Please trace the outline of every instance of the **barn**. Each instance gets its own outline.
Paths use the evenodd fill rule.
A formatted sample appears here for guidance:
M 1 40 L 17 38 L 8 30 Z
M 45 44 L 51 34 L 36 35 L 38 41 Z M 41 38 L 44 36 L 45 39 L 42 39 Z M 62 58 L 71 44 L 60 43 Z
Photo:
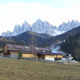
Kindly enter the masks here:
M 56 53 L 52 53 L 51 49 L 47 48 L 36 47 L 32 47 L 20 45 L 10 44 L 6 44 L 3 48 L 3 49 L 0 53 L 1 56 L 11 58 L 18 58 L 18 54 L 20 50 L 22 54 L 22 58 L 32 58 L 36 59 L 34 58 L 39 59 L 49 60 L 53 61 L 58 60 L 62 60 L 63 56 L 62 54 L 58 53 L 54 54 Z

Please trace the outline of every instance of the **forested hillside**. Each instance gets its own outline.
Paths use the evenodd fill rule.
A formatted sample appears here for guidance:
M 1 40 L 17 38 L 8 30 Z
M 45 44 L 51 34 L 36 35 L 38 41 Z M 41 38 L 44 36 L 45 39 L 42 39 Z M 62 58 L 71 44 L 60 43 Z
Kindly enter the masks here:
M 72 55 L 74 58 L 75 59 L 79 61 L 80 61 L 80 32 L 75 35 L 72 35 L 72 34 L 68 36 L 66 40 L 64 41 L 66 42 L 63 42 L 60 48 L 61 48 L 61 50 Z
M 45 43 L 45 41 L 51 37 L 50 35 L 46 34 L 40 34 L 30 31 L 26 31 L 28 32 L 25 32 L 19 35 L 11 37 L 13 40 L 19 42 L 17 41 L 24 43 L 29 46 L 30 45 L 34 44 L 32 45 L 40 47 L 45 47 L 43 43 Z M 33 42 L 33 43 L 32 44 L 32 42 Z
M 73 29 L 67 32 L 57 36 L 52 37 L 46 40 L 47 41 L 43 44 L 46 46 L 50 46 L 58 41 L 62 41 L 66 39 L 70 34 L 74 35 L 78 33 L 79 31 L 80 33 L 80 26 L 78 27 Z

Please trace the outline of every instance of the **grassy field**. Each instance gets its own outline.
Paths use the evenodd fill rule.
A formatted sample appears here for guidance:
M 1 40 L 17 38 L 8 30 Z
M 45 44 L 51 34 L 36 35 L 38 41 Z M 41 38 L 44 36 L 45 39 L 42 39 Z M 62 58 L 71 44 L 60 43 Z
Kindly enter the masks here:
M 22 60 L 12 59 L 0 58 L 0 80 L 80 80 L 80 65 L 74 65 L 60 64 L 45 62 L 38 62 L 34 61 Z

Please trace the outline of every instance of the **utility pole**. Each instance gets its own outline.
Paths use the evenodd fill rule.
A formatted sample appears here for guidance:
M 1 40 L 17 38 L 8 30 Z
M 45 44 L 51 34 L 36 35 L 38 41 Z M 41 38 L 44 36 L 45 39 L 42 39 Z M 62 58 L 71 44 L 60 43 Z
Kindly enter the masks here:
M 32 60 L 33 58 L 33 31 L 32 33 Z

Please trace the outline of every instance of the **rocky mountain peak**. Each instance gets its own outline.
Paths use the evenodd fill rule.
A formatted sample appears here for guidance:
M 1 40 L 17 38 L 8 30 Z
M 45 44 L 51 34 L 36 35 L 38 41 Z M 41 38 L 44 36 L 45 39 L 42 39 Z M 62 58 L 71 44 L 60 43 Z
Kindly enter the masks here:
M 41 23 L 44 22 L 40 19 L 39 19 L 34 23 Z
M 63 22 L 58 28 L 59 31 L 68 31 L 79 26 L 80 26 L 80 23 L 77 21 L 72 20 L 71 23 L 69 20 L 67 23 Z
M 71 23 L 69 20 L 67 23 L 63 22 L 58 28 L 55 26 L 51 25 L 48 21 L 44 21 L 44 22 L 40 19 L 39 18 L 36 22 L 31 25 L 27 22 L 26 21 L 21 25 L 23 26 L 17 25 L 15 25 L 13 32 L 7 31 L 9 32 L 3 32 L 2 34 L 3 38 L 5 36 L 13 36 L 18 35 L 24 32 L 28 31 L 32 31 L 38 33 L 42 34 L 40 33 L 46 33 L 52 36 L 57 36 L 55 35 L 62 34 L 64 32 L 66 32 L 70 30 L 79 26 L 80 26 L 80 23 L 77 21 L 72 20 Z

